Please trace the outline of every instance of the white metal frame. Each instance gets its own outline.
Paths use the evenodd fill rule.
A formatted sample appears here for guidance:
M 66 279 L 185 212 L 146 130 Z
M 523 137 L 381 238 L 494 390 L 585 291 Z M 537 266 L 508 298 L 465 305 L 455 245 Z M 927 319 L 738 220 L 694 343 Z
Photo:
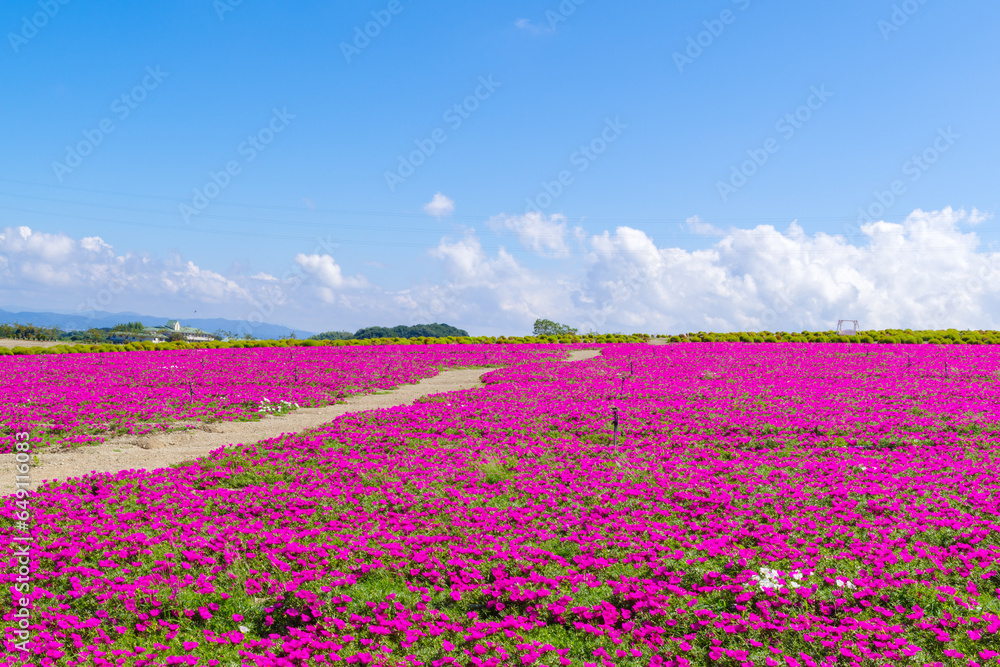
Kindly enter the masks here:
M 857 320 L 838 320 L 837 331 L 838 335 L 847 335 L 849 336 L 858 335 L 859 331 L 859 324 Z

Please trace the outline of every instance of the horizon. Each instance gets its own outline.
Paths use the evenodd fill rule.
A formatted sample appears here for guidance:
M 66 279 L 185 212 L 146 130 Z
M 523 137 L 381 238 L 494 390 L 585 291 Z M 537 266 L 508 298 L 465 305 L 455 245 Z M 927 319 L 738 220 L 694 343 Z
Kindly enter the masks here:
M 91 311 L 172 313 L 164 319 L 227 319 L 313 332 L 444 322 L 478 336 L 528 332 L 539 317 L 584 330 L 676 334 L 700 331 L 831 331 L 843 319 L 859 319 L 863 328 L 1000 330 L 997 230 L 998 54 L 993 42 L 1000 7 L 986 3 L 885 2 L 783 7 L 739 0 L 676 8 L 643 1 L 627 8 L 580 0 L 473 6 L 381 0 L 344 8 L 182 0 L 167 7 L 93 7 L 62 0 L 15 1 L 0 9 L 9 122 L 0 166 L 0 310 L 70 314 Z

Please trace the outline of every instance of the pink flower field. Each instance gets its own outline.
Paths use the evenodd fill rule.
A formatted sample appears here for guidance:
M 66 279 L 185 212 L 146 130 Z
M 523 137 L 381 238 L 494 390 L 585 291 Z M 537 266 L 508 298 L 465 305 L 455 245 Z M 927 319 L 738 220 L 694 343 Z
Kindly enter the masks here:
M 568 364 L 554 361 L 558 346 L 488 348 L 489 362 L 517 364 L 488 373 L 485 389 L 439 395 L 417 405 L 341 417 L 316 431 L 226 450 L 176 468 L 102 475 L 49 485 L 30 497 L 33 513 L 31 655 L 16 650 L 14 521 L 3 522 L 6 656 L 35 665 L 424 665 L 651 666 L 1000 665 L 1000 478 L 1000 350 L 988 346 L 773 344 L 606 345 L 600 358 Z M 31 396 L 36 411 L 16 414 L 73 428 L 82 417 L 134 429 L 164 419 L 243 415 L 240 401 L 324 401 L 337 391 L 365 391 L 432 373 L 436 366 L 482 363 L 482 347 L 346 349 L 248 350 L 75 356 L 60 360 L 4 359 L 4 377 L 23 377 L 5 406 Z M 195 407 L 185 407 L 189 378 L 202 378 Z M 19 508 L 14 496 L 4 498 L 4 514 L 13 520 Z M 82 380 L 92 373 L 104 383 L 98 391 Z

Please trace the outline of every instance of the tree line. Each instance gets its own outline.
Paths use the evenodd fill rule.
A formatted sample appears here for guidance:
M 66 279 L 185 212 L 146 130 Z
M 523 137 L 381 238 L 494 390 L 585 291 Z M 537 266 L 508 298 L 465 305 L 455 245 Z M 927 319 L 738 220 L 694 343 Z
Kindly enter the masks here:
M 456 337 L 469 337 L 468 332 L 450 325 L 435 323 L 431 324 L 419 324 L 411 326 L 399 325 L 392 327 L 373 326 L 360 329 L 353 333 L 346 331 L 329 331 L 311 337 L 315 340 L 360 340 L 380 338 L 402 338 L 406 339 L 426 337 L 431 338 Z
M 57 340 L 65 333 L 57 327 L 42 327 L 31 324 L 9 323 L 2 323 L 0 326 L 0 338 L 20 340 L 47 341 L 52 341 Z

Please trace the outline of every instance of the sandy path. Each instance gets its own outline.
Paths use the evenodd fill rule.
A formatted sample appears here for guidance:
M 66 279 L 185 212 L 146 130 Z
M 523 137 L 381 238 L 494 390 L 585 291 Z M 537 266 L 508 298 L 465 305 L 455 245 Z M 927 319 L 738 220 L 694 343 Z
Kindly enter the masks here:
M 23 347 L 27 348 L 34 347 L 50 347 L 62 344 L 73 344 L 72 342 L 62 341 L 37 341 L 10 339 L 0 339 L 0 347 L 12 348 L 17 347 Z
M 36 489 L 42 481 L 80 477 L 91 472 L 117 472 L 125 470 L 156 469 L 204 456 L 217 449 L 274 438 L 287 433 L 297 433 L 314 429 L 337 418 L 341 415 L 412 404 L 418 399 L 430 395 L 482 387 L 481 376 L 494 369 L 475 368 L 448 370 L 414 384 L 403 385 L 384 393 L 347 397 L 343 403 L 320 408 L 301 408 L 282 416 L 266 416 L 255 422 L 220 422 L 186 430 L 154 435 L 119 437 L 98 445 L 66 450 L 36 451 L 39 461 L 30 467 L 31 488 Z M 3 454 L 0 478 L 0 497 L 16 491 L 13 454 Z M 569 361 L 581 361 L 599 356 L 600 350 L 571 350 Z

